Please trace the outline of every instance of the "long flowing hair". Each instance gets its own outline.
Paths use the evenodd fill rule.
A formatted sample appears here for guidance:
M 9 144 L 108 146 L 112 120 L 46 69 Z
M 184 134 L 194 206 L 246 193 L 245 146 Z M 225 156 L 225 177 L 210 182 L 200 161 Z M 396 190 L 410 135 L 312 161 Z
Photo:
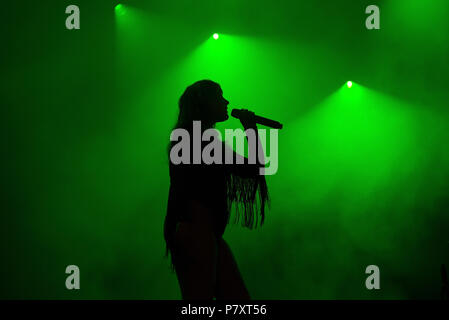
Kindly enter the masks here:
M 242 177 L 230 172 L 226 176 L 226 199 L 227 203 L 226 222 L 229 223 L 230 214 L 233 206 L 235 207 L 235 218 L 234 223 L 238 223 L 241 221 L 242 226 L 252 229 L 252 228 L 263 225 L 265 218 L 265 208 L 269 203 L 269 196 L 266 181 L 264 175 L 259 175 L 252 177 Z M 182 128 L 191 131 L 193 121 L 198 120 L 204 122 L 204 116 L 207 112 L 206 108 L 208 107 L 206 97 L 220 88 L 219 84 L 210 80 L 200 80 L 187 87 L 181 96 L 178 103 L 179 107 L 179 114 L 176 123 L 173 129 Z M 164 236 L 166 243 L 166 257 L 173 248 L 173 242 L 172 233 L 177 221 L 176 216 L 170 215 L 168 211 L 164 225 Z M 167 152 L 169 156 L 171 148 L 175 142 L 170 141 L 168 145 Z M 209 127 L 214 127 L 215 123 L 211 123 Z M 173 253 L 172 255 L 172 268 L 173 266 Z

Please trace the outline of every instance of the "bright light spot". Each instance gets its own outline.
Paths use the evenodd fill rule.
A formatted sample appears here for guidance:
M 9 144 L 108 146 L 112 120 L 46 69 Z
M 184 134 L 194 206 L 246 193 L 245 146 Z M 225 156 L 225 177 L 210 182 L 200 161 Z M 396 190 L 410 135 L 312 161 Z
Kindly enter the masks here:
M 218 33 L 214 33 L 213 36 L 213 37 L 216 41 L 219 37 Z
M 115 11 L 117 15 L 121 16 L 125 14 L 126 10 L 126 7 L 125 6 L 121 4 L 117 4 L 115 7 Z
M 347 87 L 350 88 L 351 88 L 353 83 L 351 82 L 353 81 L 348 81 L 347 83 Z

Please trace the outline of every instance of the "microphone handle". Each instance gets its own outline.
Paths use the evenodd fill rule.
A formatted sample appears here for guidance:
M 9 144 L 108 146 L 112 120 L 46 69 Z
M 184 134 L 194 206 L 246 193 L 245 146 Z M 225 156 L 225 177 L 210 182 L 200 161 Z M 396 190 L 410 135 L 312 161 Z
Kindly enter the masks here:
M 269 127 L 277 129 L 282 129 L 283 125 L 280 122 L 269 119 L 259 116 L 255 115 L 255 122 L 266 126 Z

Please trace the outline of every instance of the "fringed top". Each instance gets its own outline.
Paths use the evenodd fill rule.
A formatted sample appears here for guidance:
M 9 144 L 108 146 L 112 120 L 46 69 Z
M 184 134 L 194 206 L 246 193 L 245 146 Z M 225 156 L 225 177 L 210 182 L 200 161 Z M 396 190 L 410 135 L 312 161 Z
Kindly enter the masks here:
M 250 166 L 248 174 L 241 174 L 243 170 L 248 170 L 248 164 L 246 168 L 235 170 L 230 170 L 226 176 L 226 184 L 227 192 L 226 196 L 228 209 L 230 212 L 233 204 L 235 208 L 235 218 L 234 223 L 238 224 L 241 219 L 242 226 L 252 229 L 253 227 L 264 224 L 265 212 L 265 207 L 269 202 L 269 197 L 266 183 L 265 176 L 259 175 L 258 171 L 259 167 L 255 165 L 255 169 Z

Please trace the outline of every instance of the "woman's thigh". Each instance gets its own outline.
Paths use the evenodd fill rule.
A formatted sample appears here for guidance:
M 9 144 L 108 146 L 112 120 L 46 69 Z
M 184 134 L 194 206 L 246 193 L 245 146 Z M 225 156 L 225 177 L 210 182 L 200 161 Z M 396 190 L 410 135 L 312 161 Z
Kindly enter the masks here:
M 231 250 L 229 246 L 224 239 L 220 239 L 219 244 L 217 266 L 217 278 L 216 299 L 229 299 L 246 300 L 250 299 L 250 296 Z
M 213 299 L 216 283 L 217 245 L 215 236 L 211 230 L 206 226 L 193 223 L 181 222 L 176 232 L 175 241 L 175 245 L 174 264 L 183 299 Z

